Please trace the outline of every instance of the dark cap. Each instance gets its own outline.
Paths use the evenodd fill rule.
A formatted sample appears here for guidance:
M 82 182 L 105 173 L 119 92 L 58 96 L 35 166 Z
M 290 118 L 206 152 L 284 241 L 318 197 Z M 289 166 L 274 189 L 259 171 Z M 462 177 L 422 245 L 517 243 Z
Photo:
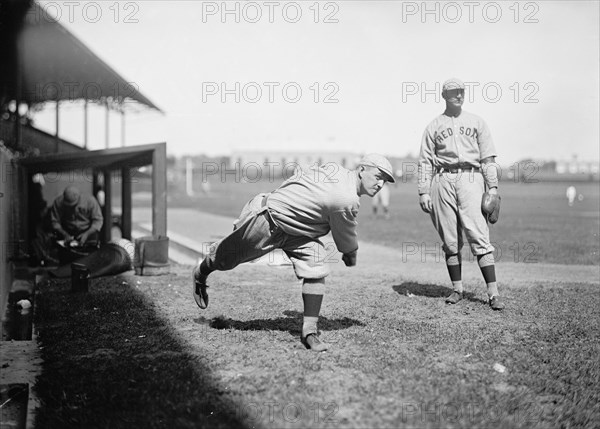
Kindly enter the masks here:
M 80 192 L 78 188 L 73 186 L 68 186 L 63 192 L 63 204 L 67 206 L 72 207 L 78 204 L 80 197 Z

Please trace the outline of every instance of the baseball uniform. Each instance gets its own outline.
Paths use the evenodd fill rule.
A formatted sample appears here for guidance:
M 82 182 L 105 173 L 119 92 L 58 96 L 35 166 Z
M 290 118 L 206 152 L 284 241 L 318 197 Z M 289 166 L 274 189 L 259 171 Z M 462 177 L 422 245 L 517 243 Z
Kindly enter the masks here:
M 482 167 L 480 161 L 485 158 L 496 156 L 496 152 L 492 138 L 486 123 L 479 117 L 463 110 L 458 118 L 442 114 L 435 118 L 425 129 L 422 140 L 419 163 L 419 194 L 431 193 L 433 209 L 431 215 L 432 221 L 443 242 L 443 248 L 446 253 L 458 253 L 462 246 L 462 231 L 463 229 L 474 255 L 486 254 L 494 250 L 489 240 L 489 229 L 485 218 L 481 212 L 481 199 L 485 189 L 484 178 L 481 171 Z
M 358 250 L 356 227 L 359 204 L 356 177 L 353 171 L 348 170 L 336 164 L 331 163 L 323 167 L 312 168 L 306 171 L 301 171 L 287 180 L 277 189 L 269 194 L 259 194 L 246 204 L 239 218 L 235 221 L 233 233 L 221 240 L 208 255 L 207 264 L 209 268 L 222 271 L 232 269 L 241 263 L 253 260 L 277 248 L 282 249 L 291 260 L 298 278 L 324 278 L 330 273 L 324 262 L 326 254 L 325 248 L 319 238 L 331 232 L 337 248 L 341 253 L 349 253 Z
M 374 196 L 386 181 L 394 181 L 391 163 L 384 157 L 377 154 L 368 154 L 361 160 L 356 170 L 350 171 L 334 163 L 330 163 L 304 171 L 300 170 L 270 194 L 259 194 L 246 204 L 234 225 L 234 231 L 218 243 L 194 271 L 193 295 L 199 308 L 207 308 L 208 300 L 206 278 L 215 270 L 229 270 L 241 263 L 253 260 L 275 249 L 282 249 L 292 262 L 297 277 L 303 279 L 302 294 L 304 305 L 302 342 L 313 351 L 325 351 L 329 346 L 318 338 L 317 323 L 325 288 L 325 278 L 329 272 L 326 262 L 326 250 L 319 238 L 331 232 L 336 247 L 343 255 L 342 259 L 347 266 L 355 265 L 358 246 L 356 227 L 361 195 Z
M 490 198 L 499 201 L 497 193 L 498 181 L 498 170 L 495 162 L 496 150 L 488 126 L 480 117 L 462 110 L 465 86 L 461 80 L 452 78 L 444 82 L 442 93 L 446 103 L 446 110 L 427 126 L 422 137 L 418 171 L 420 203 L 422 209 L 430 214 L 433 223 L 443 243 L 447 268 L 453 285 L 453 293 L 446 299 L 446 303 L 455 304 L 463 299 L 463 291 L 461 267 L 461 250 L 463 246 L 463 232 L 466 237 L 473 255 L 477 255 L 477 261 L 487 286 L 490 307 L 494 310 L 501 310 L 505 307 L 498 293 L 495 271 L 494 249 L 489 240 L 488 220 L 482 212 L 482 198 L 487 186 L 490 190 Z

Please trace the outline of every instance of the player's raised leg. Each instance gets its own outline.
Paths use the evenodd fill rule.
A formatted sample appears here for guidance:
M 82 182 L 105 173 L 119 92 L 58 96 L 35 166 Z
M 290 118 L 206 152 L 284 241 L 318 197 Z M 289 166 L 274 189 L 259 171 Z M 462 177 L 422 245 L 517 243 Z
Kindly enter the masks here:
M 235 223 L 235 230 L 210 249 L 209 253 L 193 271 L 193 281 L 192 290 L 195 301 L 200 308 L 204 309 L 208 307 L 207 277 L 214 271 L 225 271 L 230 270 L 242 263 L 254 260 L 274 250 L 282 239 L 281 231 L 274 231 L 268 214 L 261 205 L 265 194 L 259 194 L 245 205 L 239 218 Z

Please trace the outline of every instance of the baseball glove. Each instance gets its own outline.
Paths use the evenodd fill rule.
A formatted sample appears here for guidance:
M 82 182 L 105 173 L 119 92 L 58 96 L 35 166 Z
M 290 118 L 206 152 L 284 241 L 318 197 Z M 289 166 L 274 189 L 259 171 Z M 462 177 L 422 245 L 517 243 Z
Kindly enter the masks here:
M 491 194 L 486 191 L 483 195 L 481 205 L 482 212 L 484 216 L 491 224 L 495 224 L 498 221 L 500 208 L 501 199 L 500 195 L 496 194 Z

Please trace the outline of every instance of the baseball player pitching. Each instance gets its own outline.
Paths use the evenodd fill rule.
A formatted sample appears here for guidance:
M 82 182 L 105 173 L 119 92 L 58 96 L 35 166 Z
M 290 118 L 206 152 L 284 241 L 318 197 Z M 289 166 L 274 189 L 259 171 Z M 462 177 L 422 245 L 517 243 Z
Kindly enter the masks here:
M 445 302 L 454 305 L 463 299 L 463 287 L 461 273 L 461 249 L 463 245 L 463 231 L 473 253 L 476 257 L 487 287 L 490 307 L 494 310 L 504 310 L 504 304 L 499 295 L 495 273 L 494 248 L 490 243 L 488 222 L 495 223 L 498 218 L 500 203 L 498 192 L 498 180 L 499 166 L 495 163 L 496 151 L 488 126 L 480 117 L 463 110 L 465 86 L 461 80 L 453 78 L 443 83 L 442 93 L 446 106 L 444 113 L 436 117 L 425 129 L 420 150 L 418 174 L 418 188 L 421 208 L 424 212 L 429 213 L 443 244 L 447 267 L 454 290 Z
M 222 271 L 231 270 L 241 263 L 254 260 L 278 248 L 283 250 L 292 262 L 297 277 L 303 280 L 302 293 L 304 312 L 301 340 L 306 347 L 314 351 L 325 351 L 330 346 L 321 340 L 318 334 L 317 325 L 325 288 L 325 277 L 330 273 L 325 261 L 326 250 L 319 238 L 331 232 L 337 249 L 343 254 L 342 259 L 346 266 L 355 266 L 358 247 L 356 227 L 360 195 L 374 197 L 387 181 L 394 182 L 392 166 L 386 158 L 377 154 L 369 154 L 362 159 L 355 170 L 351 171 L 333 163 L 296 173 L 271 193 L 257 195 L 245 205 L 239 217 L 234 223 L 234 231 L 217 243 L 215 247 L 193 271 L 193 296 L 198 306 L 203 309 L 208 306 L 207 277 L 215 270 Z

